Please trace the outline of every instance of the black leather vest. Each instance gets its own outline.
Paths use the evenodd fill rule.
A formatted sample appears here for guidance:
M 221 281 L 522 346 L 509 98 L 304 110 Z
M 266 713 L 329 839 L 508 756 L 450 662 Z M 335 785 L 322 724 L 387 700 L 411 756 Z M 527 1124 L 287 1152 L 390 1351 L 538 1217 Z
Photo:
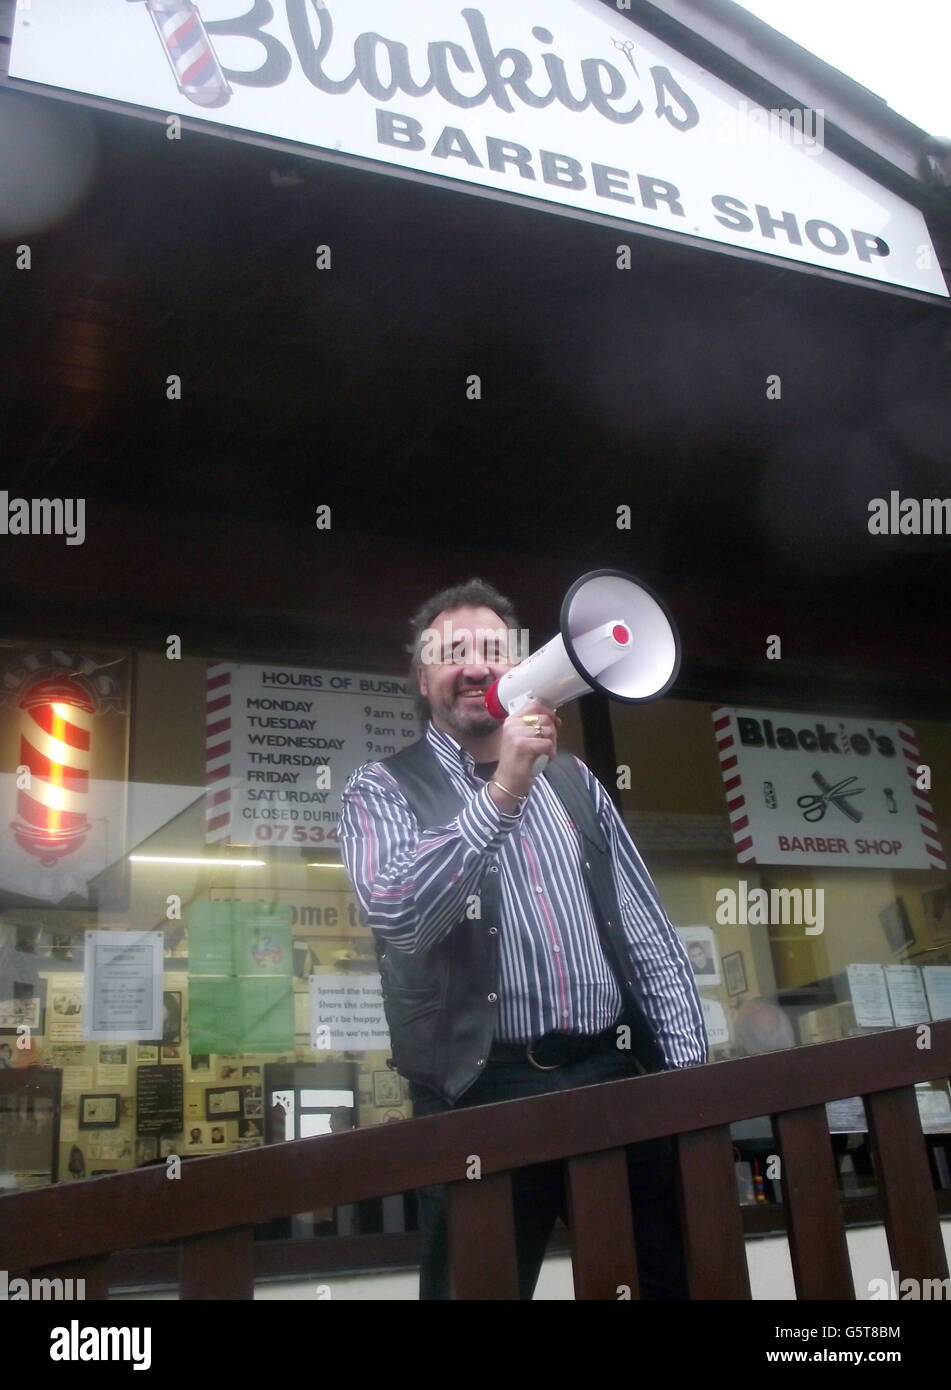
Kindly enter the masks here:
M 409 954 L 375 937 L 394 1065 L 403 1077 L 432 1089 L 453 1105 L 481 1074 L 495 1035 L 499 981 L 499 866 L 490 864 L 463 917 L 446 937 L 423 953 Z M 665 1065 L 662 1051 L 633 994 L 630 953 L 623 936 L 608 846 L 594 812 L 593 802 L 570 754 L 559 754 L 544 772 L 583 838 L 583 866 L 604 952 L 614 971 L 625 1003 L 623 1021 L 632 1028 L 631 1049 L 646 1071 L 662 1070 Z M 422 830 L 450 823 L 464 804 L 425 738 L 384 760 L 384 765 L 398 783 Z

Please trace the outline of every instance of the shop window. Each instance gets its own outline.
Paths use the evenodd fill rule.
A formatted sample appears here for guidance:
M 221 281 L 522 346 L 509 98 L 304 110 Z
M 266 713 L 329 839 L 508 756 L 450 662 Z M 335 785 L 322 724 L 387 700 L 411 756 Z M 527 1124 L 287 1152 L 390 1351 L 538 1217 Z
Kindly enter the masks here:
M 951 895 L 948 873 L 939 866 L 895 867 L 893 848 L 904 832 L 874 835 L 863 828 L 875 819 L 872 792 L 879 796 L 878 821 L 922 831 L 908 811 L 913 801 L 926 803 L 908 783 L 911 763 L 897 750 L 876 782 L 871 737 L 892 733 L 888 721 L 771 715 L 743 728 L 749 739 L 772 739 L 777 773 L 755 783 L 756 805 L 748 784 L 738 783 L 734 747 L 718 746 L 717 710 L 703 703 L 670 699 L 638 707 L 611 705 L 623 817 L 656 881 L 662 901 L 688 953 L 703 1005 L 713 1061 L 862 1035 L 889 1027 L 919 1025 L 925 1046 L 928 1022 L 951 1016 Z M 919 839 L 919 858 L 932 839 L 951 849 L 951 725 L 925 724 L 899 733 L 930 773 L 925 828 L 934 823 L 935 832 Z M 875 1190 L 864 1107 L 854 1098 L 831 1104 L 826 1110 L 843 1194 L 862 1198 Z M 739 1199 L 752 1206 L 779 1200 L 779 1184 L 767 1175 L 776 1147 L 768 1118 L 734 1125 Z M 920 1113 L 936 1186 L 951 1187 L 951 1095 L 946 1081 L 917 1087 Z M 792 728 L 810 754 L 818 725 L 826 741 L 852 737 L 849 767 L 837 778 L 825 777 L 826 791 L 815 780 L 816 760 L 802 759 L 802 788 L 784 771 L 781 729 Z M 740 862 L 739 854 L 756 816 L 789 846 L 798 840 L 801 863 Z M 843 791 L 860 793 L 839 805 L 827 794 L 841 783 Z

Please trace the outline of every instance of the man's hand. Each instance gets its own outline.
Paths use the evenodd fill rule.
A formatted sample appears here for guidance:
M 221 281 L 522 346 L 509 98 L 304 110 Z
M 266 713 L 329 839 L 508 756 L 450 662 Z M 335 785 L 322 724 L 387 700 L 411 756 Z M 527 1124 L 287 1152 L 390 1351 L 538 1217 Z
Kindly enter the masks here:
M 517 797 L 527 796 L 533 783 L 532 770 L 536 759 L 542 755 L 553 758 L 557 751 L 557 736 L 561 721 L 555 712 L 538 700 L 532 700 L 516 713 L 509 715 L 503 724 L 500 756 L 494 779 Z M 490 795 L 501 803 L 501 794 L 496 786 L 490 789 Z

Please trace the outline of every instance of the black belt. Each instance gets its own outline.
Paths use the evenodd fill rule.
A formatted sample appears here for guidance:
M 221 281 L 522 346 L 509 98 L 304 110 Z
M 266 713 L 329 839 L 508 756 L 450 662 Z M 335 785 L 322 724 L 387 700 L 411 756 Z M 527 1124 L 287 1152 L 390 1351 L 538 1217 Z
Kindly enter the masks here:
M 580 1061 L 600 1051 L 616 1048 L 617 1042 L 617 1025 L 613 1025 L 602 1032 L 594 1035 L 578 1035 L 554 1032 L 530 1043 L 519 1043 L 493 1042 L 488 1061 L 527 1061 L 537 1070 L 549 1070 Z

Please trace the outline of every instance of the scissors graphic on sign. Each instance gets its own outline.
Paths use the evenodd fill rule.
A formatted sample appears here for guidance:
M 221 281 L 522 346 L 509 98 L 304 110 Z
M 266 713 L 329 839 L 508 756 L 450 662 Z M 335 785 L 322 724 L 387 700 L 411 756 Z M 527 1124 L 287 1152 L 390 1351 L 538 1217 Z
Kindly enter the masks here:
M 639 74 L 635 64 L 633 56 L 634 50 L 634 44 L 629 40 L 624 41 L 614 38 L 612 41 L 614 46 L 619 50 L 625 53 L 635 73 L 639 78 Z
M 814 772 L 811 777 L 820 789 L 821 794 L 801 796 L 797 800 L 797 805 L 803 808 L 803 818 L 810 822 L 822 821 L 831 802 L 850 819 L 856 822 L 862 821 L 862 812 L 847 804 L 845 798 L 861 794 L 865 789 L 858 786 L 846 791 L 858 779 L 854 776 L 847 778 L 833 785 L 828 784 L 819 772 Z

